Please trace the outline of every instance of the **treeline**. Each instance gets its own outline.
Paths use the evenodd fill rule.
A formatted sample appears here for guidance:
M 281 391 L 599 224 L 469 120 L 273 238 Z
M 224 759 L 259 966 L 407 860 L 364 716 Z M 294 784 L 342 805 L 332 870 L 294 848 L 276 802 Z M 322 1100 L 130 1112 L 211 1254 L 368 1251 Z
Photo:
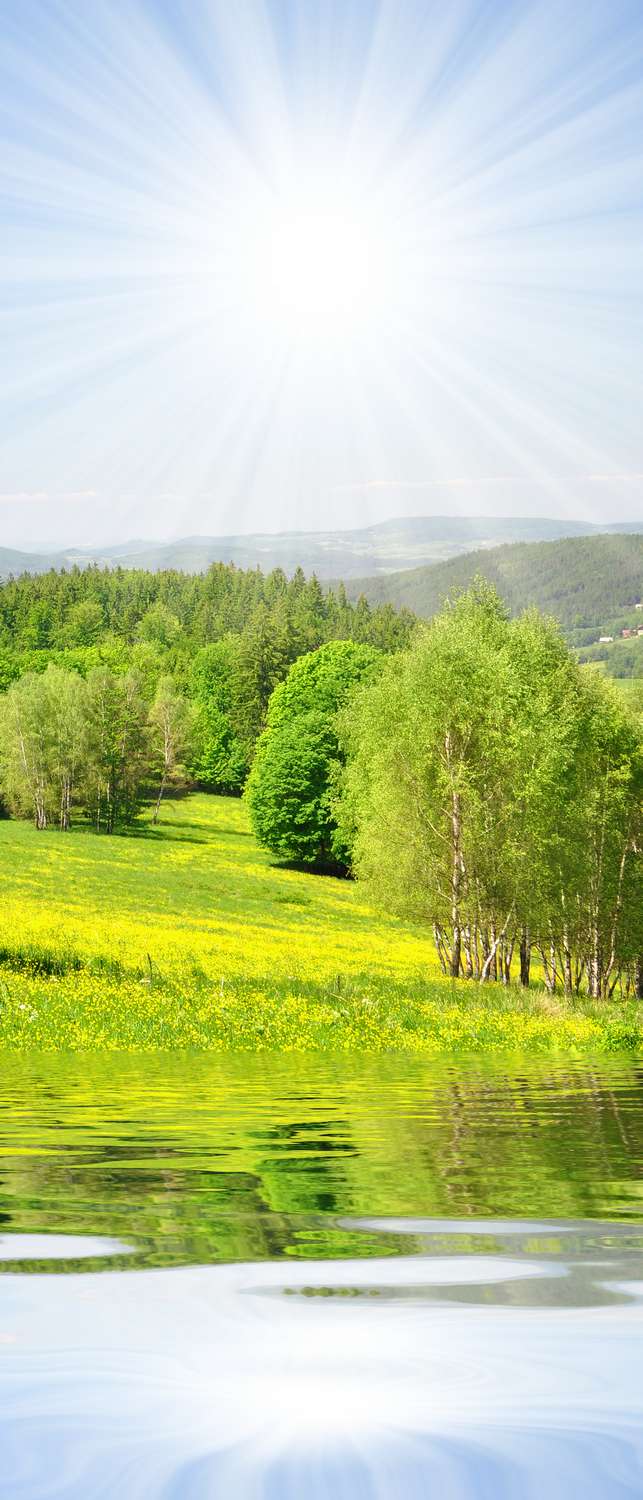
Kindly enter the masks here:
M 269 631 L 274 651 L 289 654 L 291 659 L 328 639 L 345 638 L 367 641 L 389 651 L 407 640 L 413 617 L 386 604 L 372 609 L 363 597 L 350 604 L 342 585 L 324 592 L 315 576 L 307 580 L 300 568 L 289 581 L 281 568 L 264 575 L 259 569 L 245 570 L 217 562 L 204 575 L 189 575 L 176 571 L 154 573 L 141 570 L 78 568 L 12 579 L 0 586 L 0 650 L 8 663 L 34 652 L 55 652 L 147 642 L 172 651 L 177 659 L 188 658 L 196 650 L 231 633 L 259 639 Z
M 281 857 L 350 868 L 373 898 L 395 912 L 431 926 L 442 971 L 455 978 L 509 983 L 515 972 L 528 985 L 532 955 L 536 952 L 546 986 L 573 995 L 586 987 L 594 997 L 643 992 L 643 891 L 640 854 L 643 765 L 640 726 L 610 684 L 577 664 L 555 626 L 533 610 L 512 621 L 496 593 L 481 580 L 415 635 L 409 647 L 394 658 L 360 657 L 357 648 L 328 646 L 295 666 L 272 700 L 248 788 L 251 817 L 260 840 Z
M 0 588 L 0 764 L 0 789 L 7 809 L 44 826 L 69 827 L 75 809 L 108 833 L 129 824 L 154 790 L 159 773 L 161 701 L 176 724 L 180 747 L 169 758 L 163 785 L 180 777 L 210 790 L 237 793 L 243 789 L 273 690 L 297 659 L 330 639 L 345 638 L 393 652 L 409 639 L 414 619 L 387 606 L 372 610 L 364 599 L 350 605 L 342 589 L 324 593 L 316 579 L 306 580 L 301 570 L 289 582 L 280 569 L 267 576 L 217 564 L 204 576 L 89 569 L 20 578 Z

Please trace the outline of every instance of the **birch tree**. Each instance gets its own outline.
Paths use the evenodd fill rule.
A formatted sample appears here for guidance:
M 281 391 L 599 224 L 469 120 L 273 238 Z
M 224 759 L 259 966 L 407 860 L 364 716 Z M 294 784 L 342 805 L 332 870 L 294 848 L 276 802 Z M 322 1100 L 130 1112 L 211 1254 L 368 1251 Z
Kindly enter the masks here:
M 149 772 L 147 705 L 142 695 L 138 677 L 132 673 L 121 675 L 99 668 L 89 674 L 87 682 L 87 744 L 83 778 L 85 805 L 95 828 L 111 834 L 120 826 L 130 823 L 141 805 Z
M 341 723 L 341 736 L 349 761 L 337 810 L 340 826 L 352 843 L 354 869 L 375 896 L 398 912 L 426 922 L 432 927 L 440 962 L 446 973 L 486 979 L 494 974 L 499 951 L 515 918 L 514 863 L 510 811 L 516 801 L 512 786 L 515 767 L 514 745 L 505 728 L 511 709 L 511 670 L 508 621 L 499 599 L 482 583 L 422 630 L 409 650 L 386 665 L 380 679 L 357 696 Z
M 610 684 L 592 674 L 587 676 L 583 704 L 584 713 L 582 743 L 578 758 L 577 841 L 583 857 L 577 861 L 569 899 L 578 912 L 576 941 L 586 973 L 589 993 L 597 999 L 610 996 L 623 974 L 633 989 L 638 982 L 633 975 L 643 950 L 643 885 L 641 875 L 641 811 L 643 795 L 643 760 L 638 727 Z
M 64 831 L 69 830 L 72 807 L 77 796 L 85 747 L 85 716 L 86 684 L 77 672 L 70 672 L 50 664 L 43 674 L 28 673 L 11 685 L 4 699 L 0 719 L 0 757 L 2 785 L 10 808 L 20 816 L 32 817 L 37 828 L 42 830 L 53 824 Z
M 172 677 L 164 676 L 159 682 L 155 698 L 149 713 L 150 745 L 152 755 L 156 762 L 159 784 L 152 821 L 157 824 L 162 798 L 167 788 L 182 770 L 184 760 L 189 748 L 191 724 L 190 708 L 185 698 L 180 694 Z
M 643 893 L 641 889 L 641 737 L 635 721 L 611 689 L 576 664 L 555 625 L 533 611 L 511 622 L 488 586 L 478 583 L 419 633 L 410 649 L 387 664 L 379 680 L 360 692 L 342 718 L 340 734 L 347 757 L 335 814 L 352 848 L 353 868 L 377 901 L 432 927 L 441 968 L 452 977 L 509 982 L 517 953 L 521 983 L 529 983 L 531 954 L 535 949 L 546 986 L 572 994 L 585 986 L 597 998 L 641 984 Z

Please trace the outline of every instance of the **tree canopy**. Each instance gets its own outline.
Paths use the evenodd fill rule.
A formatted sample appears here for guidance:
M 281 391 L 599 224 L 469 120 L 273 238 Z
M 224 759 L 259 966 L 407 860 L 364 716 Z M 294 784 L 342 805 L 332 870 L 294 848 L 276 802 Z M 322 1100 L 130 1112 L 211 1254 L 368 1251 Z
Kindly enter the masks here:
M 347 851 L 338 833 L 331 805 L 332 785 L 340 754 L 335 724 L 337 713 L 358 684 L 376 672 L 382 655 L 371 647 L 336 640 L 304 656 L 293 665 L 284 681 L 275 688 L 268 707 L 267 726 L 258 742 L 256 756 L 248 783 L 247 796 L 253 828 L 261 842 L 279 857 L 315 865 L 345 867 Z
M 345 640 L 389 651 L 399 650 L 410 637 L 414 622 L 408 612 L 398 613 L 388 605 L 372 610 L 364 599 L 350 605 L 342 586 L 324 592 L 315 577 L 307 579 L 299 568 L 290 581 L 280 568 L 267 575 L 215 563 L 204 576 L 92 567 L 22 577 L 0 586 L 0 694 L 25 675 L 44 674 L 49 665 L 89 680 L 94 671 L 119 677 L 135 676 L 148 708 L 162 679 L 173 678 L 178 695 L 187 695 L 195 707 L 185 761 L 186 774 L 205 789 L 240 793 L 247 777 L 257 738 L 265 725 L 269 698 L 295 661 L 327 642 Z
M 641 744 L 636 722 L 609 686 L 576 665 L 554 625 L 533 612 L 511 622 L 496 593 L 480 580 L 417 634 L 414 643 L 359 693 L 341 717 L 341 740 L 347 761 L 334 811 L 345 842 L 352 847 L 353 869 L 375 899 L 432 927 L 442 967 L 454 977 L 509 978 L 514 949 L 520 949 L 523 980 L 528 974 L 528 953 L 537 947 L 548 984 L 576 990 L 584 978 L 596 996 L 608 993 L 620 973 L 632 974 L 643 945 L 640 857 Z

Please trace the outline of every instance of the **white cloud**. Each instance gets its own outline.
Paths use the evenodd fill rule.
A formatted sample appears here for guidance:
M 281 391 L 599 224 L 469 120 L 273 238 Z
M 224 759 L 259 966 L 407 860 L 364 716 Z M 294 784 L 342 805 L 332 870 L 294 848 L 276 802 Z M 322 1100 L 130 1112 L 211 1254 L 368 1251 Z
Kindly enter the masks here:
M 55 504 L 81 502 L 96 497 L 97 491 L 91 489 L 75 491 L 50 491 L 46 490 L 28 491 L 19 491 L 0 493 L 0 504 L 47 503 Z

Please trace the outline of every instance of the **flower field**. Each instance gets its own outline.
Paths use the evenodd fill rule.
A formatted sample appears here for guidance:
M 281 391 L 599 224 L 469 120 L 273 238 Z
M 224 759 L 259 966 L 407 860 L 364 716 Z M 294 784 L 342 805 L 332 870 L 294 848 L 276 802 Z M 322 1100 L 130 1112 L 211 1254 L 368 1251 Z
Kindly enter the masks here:
M 477 989 L 442 978 L 429 934 L 369 908 L 355 883 L 272 865 L 249 831 L 245 809 L 239 800 L 195 795 L 164 804 L 158 828 L 144 820 L 129 837 L 99 837 L 88 831 L 43 834 L 24 822 L 0 822 L 2 901 L 0 936 L 0 1045 L 8 1048 L 141 1050 L 159 1048 L 414 1051 L 430 1054 L 457 1051 L 606 1051 L 640 1048 L 643 1031 L 641 1006 L 557 1002 L 536 988 L 527 994 L 494 986 Z

